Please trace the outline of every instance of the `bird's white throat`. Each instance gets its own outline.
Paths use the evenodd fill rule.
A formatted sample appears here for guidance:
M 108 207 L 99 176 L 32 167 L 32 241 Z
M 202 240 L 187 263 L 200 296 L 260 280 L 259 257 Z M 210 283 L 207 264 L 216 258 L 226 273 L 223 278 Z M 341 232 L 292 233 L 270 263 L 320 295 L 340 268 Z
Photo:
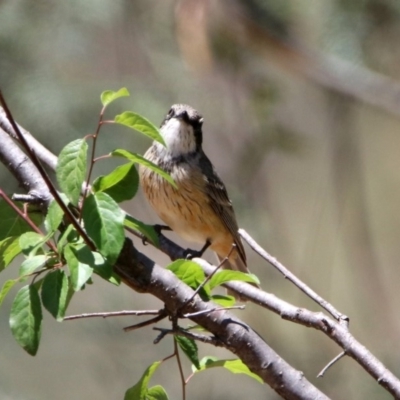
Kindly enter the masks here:
M 184 155 L 188 153 L 194 152 L 196 149 L 196 143 L 194 134 L 193 127 L 182 120 L 176 118 L 172 118 L 163 125 L 161 129 L 161 133 L 163 137 L 167 147 L 168 151 L 171 155 L 173 157 Z

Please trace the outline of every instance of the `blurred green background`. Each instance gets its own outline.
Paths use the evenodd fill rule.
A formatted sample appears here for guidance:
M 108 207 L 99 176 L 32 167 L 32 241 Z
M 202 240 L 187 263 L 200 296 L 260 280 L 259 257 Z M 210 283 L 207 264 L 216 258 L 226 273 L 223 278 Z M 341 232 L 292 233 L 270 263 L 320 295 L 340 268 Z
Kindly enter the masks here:
M 394 0 L 217 0 L 134 0 L 88 0 L 52 1 L 4 0 L 0 2 L 0 85 L 17 121 L 57 154 L 67 142 L 94 132 L 101 106 L 99 96 L 102 91 L 127 86 L 132 97 L 118 101 L 107 111 L 109 119 L 124 110 L 140 112 L 158 125 L 172 103 L 188 103 L 204 114 L 204 147 L 227 186 L 241 226 L 246 229 L 257 241 L 332 304 L 351 318 L 351 332 L 396 374 L 400 375 L 399 355 L 400 319 L 396 308 L 400 301 L 400 217 L 400 142 L 399 65 L 400 3 Z M 29 357 L 12 339 L 7 322 L 14 290 L 0 309 L 1 345 L 0 398 L 17 400 L 78 399 L 122 399 L 126 389 L 137 382 L 147 366 L 173 352 L 171 337 L 154 346 L 155 332 L 150 328 L 123 334 L 122 327 L 138 322 L 140 318 L 91 319 L 58 323 L 46 314 L 41 345 L 37 357 Z M 331 368 L 322 380 L 314 377 L 341 350 L 321 333 L 281 320 L 278 316 L 250 304 L 239 316 L 255 328 L 279 354 L 334 399 L 391 399 L 360 366 L 347 357 Z M 221 369 L 205 372 L 194 377 L 187 388 L 189 399 L 278 399 L 272 390 L 244 376 L 233 375 Z M 68 313 L 162 308 L 161 304 L 150 296 L 137 294 L 125 287 L 115 288 L 97 279 L 96 284 L 75 295 Z M 263 289 L 297 305 L 319 311 L 318 307 L 247 248 L 250 269 L 260 277 Z M 98 155 L 123 147 L 143 153 L 150 142 L 126 129 L 108 126 L 102 129 Z M 171 399 L 182 398 L 177 364 L 172 359 L 160 367 L 151 383 L 164 385 Z M 123 208 L 146 222 L 158 221 L 140 194 Z M 1 165 L 0 185 L 12 194 L 20 189 Z M 220 349 L 200 345 L 200 355 L 234 356 Z M 17 262 L 0 275 L 0 284 L 17 275 Z M 141 249 L 165 266 L 169 260 L 148 247 Z M 96 167 L 96 173 L 109 171 L 113 164 L 105 160 Z M 185 362 L 187 376 L 191 366 Z

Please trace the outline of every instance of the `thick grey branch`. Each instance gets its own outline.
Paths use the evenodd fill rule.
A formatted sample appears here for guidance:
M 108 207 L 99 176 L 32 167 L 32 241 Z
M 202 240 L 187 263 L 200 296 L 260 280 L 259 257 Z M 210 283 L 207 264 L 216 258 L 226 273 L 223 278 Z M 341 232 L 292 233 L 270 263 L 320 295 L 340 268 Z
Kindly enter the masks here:
M 14 176 L 23 188 L 32 196 L 47 205 L 51 198 L 50 193 L 41 176 L 31 161 L 26 155 L 6 132 L 0 128 L 0 160 Z
M 55 170 L 57 163 L 57 157 L 39 142 L 26 130 L 19 125 L 18 126 L 20 130 L 24 136 L 28 144 L 34 151 L 37 157 L 52 170 Z M 6 116 L 6 115 L 2 107 L 0 107 L 0 128 L 14 139 L 18 140 L 12 127 Z
M 115 270 L 127 285 L 136 291 L 150 293 L 164 302 L 166 308 L 172 316 L 176 315 L 178 310 L 184 314 L 197 313 L 190 319 L 205 328 L 220 340 L 224 346 L 235 354 L 249 367 L 251 371 L 257 374 L 285 399 L 329 399 L 324 394 L 307 381 L 301 372 L 296 370 L 287 363 L 272 350 L 259 335 L 246 324 L 228 311 L 212 311 L 214 305 L 201 300 L 199 296 L 195 296 L 193 300 L 182 309 L 182 307 L 193 294 L 193 290 L 183 283 L 171 272 L 159 266 L 146 256 L 135 249 L 128 238 L 118 262 L 115 266 Z M 198 313 L 202 310 L 206 313 Z

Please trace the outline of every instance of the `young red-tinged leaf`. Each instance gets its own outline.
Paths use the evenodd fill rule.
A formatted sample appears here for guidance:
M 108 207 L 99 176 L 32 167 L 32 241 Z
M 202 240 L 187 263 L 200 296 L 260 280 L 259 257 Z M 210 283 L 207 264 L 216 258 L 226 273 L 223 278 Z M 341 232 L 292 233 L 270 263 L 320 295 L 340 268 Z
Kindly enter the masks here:
M 111 283 L 117 286 L 121 285 L 120 284 L 120 277 L 113 272 L 113 270 L 112 266 L 100 253 L 96 252 L 92 252 L 92 254 L 94 258 L 94 272 L 101 277 Z
M 251 372 L 247 366 L 239 359 L 227 360 L 218 360 L 212 357 L 204 357 L 200 362 L 200 369 L 195 369 L 193 366 L 192 369 L 195 372 L 199 372 L 208 369 L 216 367 L 223 367 L 233 373 L 240 374 L 244 374 L 254 379 L 262 384 L 264 383 L 262 379 L 257 375 Z
M 133 162 L 128 163 L 118 167 L 109 174 L 105 176 L 101 176 L 95 180 L 92 187 L 95 192 L 102 192 L 106 193 L 114 199 L 118 203 L 132 199 L 135 195 L 138 189 L 139 179 L 138 173 Z
M 92 275 L 93 272 L 94 258 L 91 252 L 85 245 L 81 245 L 76 247 L 72 245 L 68 244 L 64 250 L 64 255 L 67 262 L 70 273 L 71 284 L 73 291 L 79 291 Z
M 161 363 L 159 360 L 147 368 L 141 378 L 136 384 L 126 391 L 124 398 L 124 400 L 147 400 L 146 396 L 148 392 L 148 385 L 151 378 L 154 373 Z
M 0 200 L 0 240 L 4 240 L 8 237 L 15 236 L 19 236 L 28 231 L 32 231 L 32 228 L 7 204 L 4 200 Z M 29 212 L 29 216 L 33 223 L 38 227 L 41 223 L 43 218 L 41 212 Z M 23 207 L 17 206 L 21 209 Z
M 80 195 L 85 177 L 87 165 L 87 153 L 88 145 L 84 139 L 78 139 L 71 142 L 64 147 L 60 153 L 56 169 L 56 175 L 58 183 L 61 189 L 66 195 L 73 205 L 78 205 Z
M 11 289 L 18 281 L 17 279 L 15 280 L 7 280 L 3 285 L 0 291 L 0 307 L 1 305 L 8 293 Z
M 143 234 L 146 238 L 148 240 L 151 242 L 157 247 L 159 246 L 159 241 L 157 233 L 152 225 L 148 225 L 136 219 L 129 215 L 126 215 L 125 218 L 124 224 L 125 226 L 138 232 Z
M 109 154 L 112 156 L 116 156 L 125 158 L 131 161 L 144 166 L 152 170 L 161 176 L 171 184 L 172 186 L 177 187 L 172 177 L 162 169 L 153 163 L 142 156 L 138 154 L 129 152 L 129 151 L 122 149 L 116 149 Z
M 235 298 L 233 296 L 225 295 L 212 295 L 211 297 L 211 301 L 223 307 L 229 307 L 233 306 L 236 302 Z
M 116 261 L 122 248 L 125 239 L 123 223 L 125 218 L 125 214 L 115 201 L 108 195 L 102 192 L 98 192 L 93 195 L 88 196 L 85 202 L 82 215 L 87 233 L 96 245 L 100 253 L 112 264 Z
M 209 282 L 211 290 L 218 286 L 230 281 L 240 281 L 259 284 L 259 280 L 253 275 L 247 274 L 239 271 L 227 270 L 221 270 L 213 275 Z
M 148 389 L 146 397 L 146 400 L 168 400 L 168 396 L 164 388 L 160 385 L 156 385 Z
M 41 296 L 43 305 L 57 321 L 62 321 L 65 315 L 67 304 L 69 288 L 69 283 L 68 278 L 63 270 L 58 269 L 48 273 L 44 279 L 42 286 Z
M 20 267 L 19 272 L 19 277 L 22 277 L 26 275 L 30 274 L 36 270 L 38 268 L 43 266 L 46 262 L 47 256 L 45 255 L 35 255 L 37 256 L 30 257 L 24 260 Z
M 9 265 L 17 255 L 21 253 L 21 249 L 19 243 L 19 236 L 13 236 L 5 239 L 0 242 L 0 272 Z
M 41 305 L 39 295 L 35 286 L 30 285 L 22 287 L 17 294 L 13 302 L 10 317 L 10 325 L 13 336 L 20 346 L 31 355 L 36 355 L 40 343 L 42 315 Z
M 198 355 L 198 348 L 196 343 L 194 340 L 181 336 L 176 335 L 174 338 L 182 350 L 197 369 L 200 369 L 200 367 Z
M 22 234 L 19 239 L 19 245 L 23 253 L 30 256 L 35 255 L 39 248 L 41 248 L 46 241 L 47 241 L 47 237 L 44 236 L 35 232 L 27 232 L 23 234 Z
M 160 132 L 158 128 L 147 119 L 139 114 L 130 111 L 126 111 L 116 116 L 114 121 L 119 124 L 126 126 L 139 132 L 160 143 L 165 146 L 165 143 Z
M 127 97 L 130 95 L 128 90 L 124 87 L 115 92 L 111 90 L 107 90 L 101 93 L 101 101 L 104 107 L 108 106 L 110 103 L 117 99 L 121 97 Z

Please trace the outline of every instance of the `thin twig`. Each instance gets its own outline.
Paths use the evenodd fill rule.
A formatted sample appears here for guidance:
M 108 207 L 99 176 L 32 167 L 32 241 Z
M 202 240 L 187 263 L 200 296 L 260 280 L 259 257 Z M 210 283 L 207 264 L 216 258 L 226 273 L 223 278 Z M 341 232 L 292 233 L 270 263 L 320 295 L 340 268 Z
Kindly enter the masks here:
M 160 312 L 160 314 L 154 318 L 142 322 L 131 326 L 126 327 L 123 329 L 126 333 L 127 332 L 134 330 L 139 329 L 146 326 L 150 325 L 159 321 L 163 319 L 167 316 L 167 313 L 163 310 L 161 310 L 165 312 Z
M 347 352 L 343 351 L 325 366 L 317 376 L 317 378 L 323 377 L 325 373 L 331 366 L 337 362 L 343 357 L 347 354 L 345 353 Z
M 64 322 L 66 320 L 73 320 L 87 318 L 91 318 L 100 317 L 105 318 L 119 316 L 127 316 L 132 315 L 136 316 L 149 315 L 158 315 L 160 314 L 160 310 L 142 310 L 138 311 L 130 310 L 122 310 L 124 311 L 109 312 L 87 313 L 83 313 L 81 314 L 68 316 L 64 318 Z
M 245 305 L 237 305 L 239 306 L 223 307 L 217 307 L 210 310 L 202 310 L 197 312 L 185 314 L 182 315 L 183 318 L 190 318 L 198 316 L 204 314 L 211 313 L 215 311 L 223 311 L 235 309 L 239 309 L 241 310 L 245 309 Z
M 183 372 L 181 361 L 179 353 L 178 344 L 176 339 L 174 336 L 174 351 L 176 355 L 178 367 L 180 375 L 182 386 L 182 399 L 185 400 L 186 400 L 186 383 L 185 378 Z
M 21 218 L 32 228 L 32 230 L 39 234 L 43 236 L 45 236 L 41 230 L 36 226 L 30 218 L 28 214 L 24 214 L 13 202 L 4 192 L 1 188 L 0 191 L 0 195 L 15 212 Z M 58 254 L 58 250 L 50 240 L 49 240 L 45 242 L 47 245 L 54 253 Z
M 263 249 L 244 229 L 239 229 L 239 233 L 243 239 L 247 242 L 252 249 L 273 266 L 287 279 L 295 285 L 308 296 L 312 299 L 318 304 L 332 315 L 338 321 L 343 324 L 348 324 L 349 318 L 345 315 L 336 310 L 330 303 L 325 300 L 303 282 L 292 273 L 283 265 Z
M 90 164 L 87 176 L 85 188 L 82 200 L 82 204 L 80 210 L 79 217 L 79 221 L 81 221 L 84 204 L 88 193 L 90 182 L 91 177 L 93 169 L 95 162 L 95 156 L 97 140 L 102 125 L 102 121 L 104 113 L 106 109 L 106 106 L 103 106 L 100 112 L 99 119 L 96 131 L 94 135 L 92 135 L 92 141 L 93 139 L 92 147 L 91 151 Z
M 203 343 L 212 345 L 220 347 L 223 346 L 220 340 L 218 339 L 214 336 L 210 336 L 198 334 L 190 332 L 186 329 L 179 328 L 171 329 L 161 328 L 157 327 L 153 327 L 153 330 L 160 331 L 162 334 L 162 338 L 166 336 L 167 335 L 177 335 L 186 337 L 193 340 L 199 341 Z
M 183 308 L 193 300 L 194 298 L 199 292 L 215 274 L 222 266 L 224 263 L 228 261 L 233 251 L 236 247 L 236 243 L 233 243 L 231 248 L 229 252 L 226 257 L 221 260 L 219 264 L 210 275 L 208 275 L 205 279 L 196 289 L 193 294 L 185 303 L 182 308 Z

